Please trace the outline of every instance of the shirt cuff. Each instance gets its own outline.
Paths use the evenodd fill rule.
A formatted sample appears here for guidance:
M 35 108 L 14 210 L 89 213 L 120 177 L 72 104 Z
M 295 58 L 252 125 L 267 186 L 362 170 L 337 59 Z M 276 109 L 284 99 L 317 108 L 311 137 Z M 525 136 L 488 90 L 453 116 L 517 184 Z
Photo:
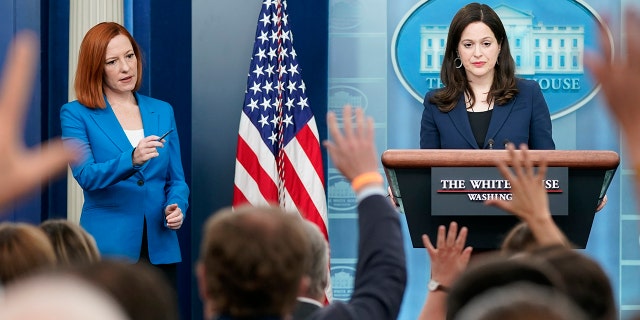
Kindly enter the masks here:
M 365 187 L 360 190 L 356 195 L 356 199 L 358 203 L 365 199 L 366 198 L 373 195 L 380 195 L 385 197 L 386 193 L 385 189 L 381 186 L 373 185 L 374 186 Z

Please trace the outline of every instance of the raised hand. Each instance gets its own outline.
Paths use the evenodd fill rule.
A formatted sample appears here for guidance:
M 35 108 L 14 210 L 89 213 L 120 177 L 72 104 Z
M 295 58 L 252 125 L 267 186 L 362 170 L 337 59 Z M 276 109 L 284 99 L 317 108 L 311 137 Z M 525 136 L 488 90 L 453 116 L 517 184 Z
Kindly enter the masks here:
M 374 142 L 373 119 L 370 117 L 365 117 L 363 110 L 358 107 L 355 111 L 355 124 L 352 123 L 352 107 L 348 105 L 343 108 L 344 127 L 341 133 L 338 125 L 335 113 L 329 112 L 327 116 L 327 122 L 332 141 L 326 140 L 323 144 L 327 149 L 328 153 L 336 168 L 350 181 L 363 173 L 374 172 L 378 172 L 378 157 Z
M 431 264 L 431 278 L 446 286 L 450 286 L 466 268 L 473 248 L 469 246 L 465 247 L 468 230 L 466 227 L 462 227 L 458 234 L 458 226 L 456 222 L 451 222 L 447 233 L 444 225 L 439 226 L 437 237 L 436 247 L 435 248 L 426 234 L 422 236 L 423 243 L 430 258 Z
M 36 61 L 39 53 L 36 36 L 30 32 L 22 32 L 17 35 L 10 47 L 2 76 L 2 83 L 0 89 L 0 140 L 0 175 L 2 179 L 0 186 L 0 206 L 4 206 L 9 202 L 29 192 L 58 174 L 64 172 L 69 162 L 77 160 L 78 152 L 64 147 L 60 139 L 53 139 L 27 150 L 23 140 L 24 122 L 28 102 L 31 96 L 33 81 L 37 65 Z
M 542 182 L 546 175 L 547 168 L 546 163 L 543 159 L 535 173 L 534 166 L 529 156 L 527 144 L 522 144 L 518 153 L 513 144 L 509 142 L 507 149 L 510 155 L 510 161 L 513 171 L 508 168 L 506 162 L 501 162 L 497 163 L 497 167 L 503 176 L 510 181 L 511 186 L 512 200 L 504 200 L 494 199 L 485 201 L 485 204 L 496 206 L 517 216 L 528 224 L 537 240 L 539 244 L 547 245 L 556 244 L 567 244 L 565 236 L 558 228 L 551 216 L 547 192 Z

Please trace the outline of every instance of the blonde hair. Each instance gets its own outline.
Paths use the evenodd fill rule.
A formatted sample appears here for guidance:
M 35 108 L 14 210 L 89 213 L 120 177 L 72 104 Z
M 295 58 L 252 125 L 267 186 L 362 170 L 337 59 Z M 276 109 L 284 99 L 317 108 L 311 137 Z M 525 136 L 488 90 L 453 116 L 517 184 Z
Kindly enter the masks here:
M 66 266 L 76 264 L 93 263 L 100 260 L 100 255 L 93 237 L 89 234 L 79 225 L 70 221 L 63 219 L 55 219 L 45 221 L 39 226 L 48 237 L 52 245 L 58 260 L 58 264 Z
M 52 268 L 56 265 L 56 256 L 52 245 L 44 232 L 35 226 L 24 223 L 13 223 L 5 222 L 0 224 L 0 280 L 2 284 L 7 284 L 17 279 L 36 272 L 41 269 Z

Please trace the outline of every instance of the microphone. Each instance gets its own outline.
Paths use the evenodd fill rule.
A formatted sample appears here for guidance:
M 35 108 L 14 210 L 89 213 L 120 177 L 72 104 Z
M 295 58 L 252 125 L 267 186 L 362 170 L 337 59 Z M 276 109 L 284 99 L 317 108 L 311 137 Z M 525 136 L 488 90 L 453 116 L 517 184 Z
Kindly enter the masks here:
M 493 149 L 494 144 L 494 140 L 490 138 L 488 141 L 488 149 Z

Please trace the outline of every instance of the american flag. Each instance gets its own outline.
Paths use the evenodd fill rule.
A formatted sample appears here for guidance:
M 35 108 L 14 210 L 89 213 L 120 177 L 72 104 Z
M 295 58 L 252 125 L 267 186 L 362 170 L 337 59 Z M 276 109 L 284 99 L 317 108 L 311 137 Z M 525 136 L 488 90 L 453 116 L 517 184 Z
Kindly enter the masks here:
M 259 16 L 239 129 L 236 164 L 233 206 L 249 203 L 253 205 L 278 204 L 287 211 L 297 211 L 305 218 L 315 223 L 328 239 L 327 224 L 327 211 L 322 160 L 317 126 L 305 92 L 306 88 L 301 76 L 301 69 L 296 59 L 297 54 L 293 47 L 293 38 L 290 28 L 286 11 L 286 0 L 264 0 Z M 332 297 L 329 289 L 326 296 Z

